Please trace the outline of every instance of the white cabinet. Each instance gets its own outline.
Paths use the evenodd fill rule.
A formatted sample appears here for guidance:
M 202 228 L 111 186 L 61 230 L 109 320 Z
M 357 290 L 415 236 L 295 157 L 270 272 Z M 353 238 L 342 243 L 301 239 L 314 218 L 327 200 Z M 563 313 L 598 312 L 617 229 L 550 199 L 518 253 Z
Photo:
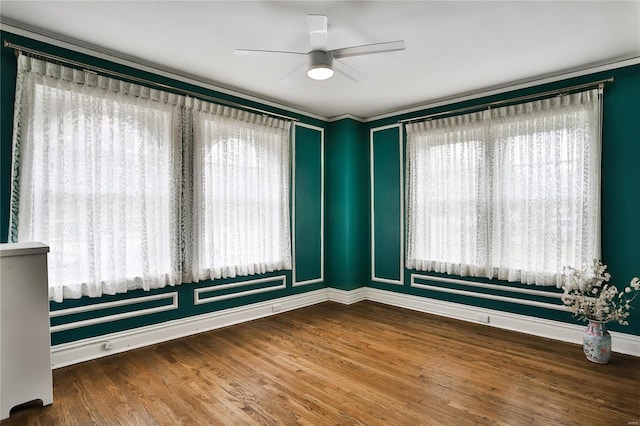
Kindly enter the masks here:
M 9 417 L 10 410 L 15 406 L 36 400 L 42 400 L 44 406 L 53 402 L 50 337 L 47 267 L 47 254 L 50 248 L 40 243 L 19 243 L 17 244 L 0 244 L 0 420 Z

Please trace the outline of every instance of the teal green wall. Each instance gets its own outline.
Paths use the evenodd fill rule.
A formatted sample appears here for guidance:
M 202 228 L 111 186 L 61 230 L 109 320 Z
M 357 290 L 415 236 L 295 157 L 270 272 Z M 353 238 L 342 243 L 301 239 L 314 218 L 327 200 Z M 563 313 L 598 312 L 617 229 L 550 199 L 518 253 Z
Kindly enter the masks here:
M 604 95 L 602 175 L 602 259 L 609 267 L 613 282 L 620 288 L 627 285 L 633 276 L 640 276 L 640 64 L 609 71 L 497 95 L 386 118 L 368 123 L 368 128 L 373 129 L 396 123 L 398 120 L 501 100 L 614 77 L 614 82 L 606 85 Z M 410 276 L 413 271 L 405 270 L 404 285 L 400 286 L 369 279 L 368 285 L 387 290 L 492 309 L 567 322 L 578 322 L 565 312 L 504 302 L 427 290 L 410 286 Z M 380 176 L 381 185 L 374 188 L 374 194 L 389 192 L 390 185 L 400 187 L 400 177 L 395 177 L 397 169 L 397 152 L 375 155 L 375 175 L 383 173 L 380 169 L 386 169 L 387 177 Z M 378 239 L 382 235 L 390 235 L 399 226 L 392 205 L 376 204 L 374 234 Z M 421 283 L 474 292 L 556 304 L 562 304 L 558 299 L 528 296 L 506 291 L 495 291 L 425 280 L 417 280 Z M 610 324 L 610 329 L 640 336 L 640 300 L 636 300 L 627 326 Z M 374 138 L 375 152 L 389 150 L 392 144 L 389 140 L 399 137 L 388 130 Z M 376 257 L 375 271 L 391 271 L 395 257 Z M 533 288 L 525 285 L 492 280 L 507 288 Z M 432 275 L 448 278 L 460 277 L 428 273 Z M 472 279 L 478 282 L 490 282 L 484 278 Z
M 371 133 L 370 154 L 372 168 L 371 177 L 373 181 L 372 189 L 372 204 L 375 215 L 373 219 L 374 226 L 372 231 L 373 277 L 379 279 L 399 282 L 404 272 L 401 264 L 403 255 L 402 244 L 404 229 L 402 221 L 403 207 L 403 190 L 400 180 L 404 172 L 400 126 L 395 126 L 390 128 L 382 128 Z
M 369 262 L 368 250 L 370 222 L 369 223 L 368 148 L 366 127 L 358 121 L 347 118 L 330 123 L 327 131 L 326 150 L 326 242 L 327 282 L 329 286 L 344 290 L 352 290 L 366 285 Z
M 280 271 L 268 274 L 187 284 L 150 291 L 137 290 L 124 294 L 91 299 L 87 297 L 50 304 L 51 311 L 130 299 L 132 303 L 124 306 L 52 318 L 51 325 L 55 326 L 109 315 L 126 313 L 171 304 L 171 300 L 162 300 L 140 303 L 136 303 L 138 298 L 174 292 L 178 292 L 178 308 L 163 312 L 141 315 L 136 317 L 76 328 L 52 333 L 52 345 L 59 344 L 202 314 L 324 288 L 327 284 L 322 280 L 317 280 L 321 275 L 322 269 L 321 260 L 322 248 L 320 244 L 321 187 L 322 177 L 320 165 L 322 149 L 322 133 L 327 124 L 323 121 L 203 88 L 70 51 L 7 32 L 1 32 L 2 39 L 13 43 L 70 59 L 80 61 L 114 71 L 178 88 L 297 118 L 304 124 L 312 128 L 295 125 L 293 129 L 296 146 L 295 161 L 299 161 L 295 177 L 297 206 L 291 206 L 295 209 L 296 261 L 296 281 L 314 279 L 314 283 L 298 286 L 292 284 L 292 271 Z M 13 110 L 17 61 L 13 50 L 3 47 L 1 51 L 0 74 L 0 242 L 8 242 L 11 161 L 11 142 L 13 127 Z M 284 275 L 286 279 L 286 288 L 202 304 L 194 305 L 194 289 L 236 282 L 248 282 L 239 287 L 201 295 L 206 297 L 277 286 L 280 280 L 255 283 L 250 281 L 260 278 L 271 278 Z
M 179 309 L 54 333 L 51 342 L 57 344 L 245 305 L 326 287 L 351 290 L 366 286 L 407 294 L 567 322 L 576 322 L 567 313 L 545 309 L 425 290 L 410 286 L 410 271 L 400 267 L 404 230 L 399 227 L 404 213 L 399 200 L 405 190 L 400 182 L 403 154 L 399 148 L 397 127 L 373 132 L 374 151 L 370 150 L 370 130 L 396 124 L 398 120 L 592 81 L 613 76 L 616 82 L 607 85 L 605 91 L 602 181 L 602 256 L 616 283 L 625 284 L 640 271 L 640 66 L 629 67 L 545 85 L 386 118 L 366 123 L 347 118 L 330 123 L 156 75 L 80 54 L 2 31 L 2 39 L 50 53 L 172 86 L 295 117 L 307 126 L 295 126 L 295 204 L 291 208 L 296 220 L 295 233 L 296 282 L 315 280 L 324 273 L 324 280 L 309 285 L 293 286 L 290 271 L 248 277 L 244 279 L 266 278 L 286 275 L 287 285 L 284 289 L 197 305 L 193 303 L 194 289 L 242 280 L 221 280 L 194 283 L 147 292 L 139 291 L 96 299 L 83 298 L 50 304 L 54 310 L 174 292 L 178 293 Z M 16 60 L 12 49 L 1 48 L 0 68 L 0 242 L 6 242 L 8 233 L 13 105 L 15 93 Z M 169 301 L 161 300 L 52 319 L 52 325 L 166 305 Z M 613 330 L 640 335 L 640 306 L 637 302 L 628 327 L 612 325 Z M 446 287 L 553 303 L 549 299 L 447 284 Z M 322 249 L 322 175 L 321 158 L 324 149 L 324 266 L 321 260 Z M 224 293 L 270 286 L 274 282 L 251 283 Z M 375 229 L 371 229 L 371 178 L 373 182 Z M 514 283 L 500 282 L 505 288 L 528 287 Z M 398 282 L 394 284 L 372 279 L 372 267 L 376 277 Z M 373 266 L 371 262 L 371 249 L 374 243 L 376 248 Z
M 322 221 L 323 209 L 322 197 L 317 196 L 323 192 L 323 183 L 322 164 L 324 144 L 322 132 L 317 129 L 299 126 L 296 130 L 295 139 L 295 221 L 299 232 L 295 232 L 295 239 L 296 283 L 316 280 L 324 276 L 324 266 L 322 261 L 324 248 L 322 243 L 323 231 L 323 225 Z

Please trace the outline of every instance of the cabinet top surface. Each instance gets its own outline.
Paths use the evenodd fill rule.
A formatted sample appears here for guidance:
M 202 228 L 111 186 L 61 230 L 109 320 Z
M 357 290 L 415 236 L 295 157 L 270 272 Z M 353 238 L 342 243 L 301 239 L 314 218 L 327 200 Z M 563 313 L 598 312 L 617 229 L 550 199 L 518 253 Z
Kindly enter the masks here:
M 0 244 L 0 257 L 20 256 L 27 255 L 31 255 L 45 253 L 49 252 L 49 248 L 46 244 L 35 242 L 30 242 L 26 243 L 4 243 Z

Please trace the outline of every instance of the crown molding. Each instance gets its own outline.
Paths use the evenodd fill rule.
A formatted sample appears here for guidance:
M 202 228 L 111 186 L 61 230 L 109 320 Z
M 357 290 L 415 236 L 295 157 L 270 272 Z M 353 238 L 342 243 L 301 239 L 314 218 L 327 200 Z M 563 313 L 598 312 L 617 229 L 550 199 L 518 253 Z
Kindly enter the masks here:
M 488 87 L 474 91 L 466 92 L 455 95 L 433 100 L 426 103 L 404 109 L 366 118 L 364 121 L 367 123 L 387 118 L 391 118 L 412 113 L 466 101 L 532 87 L 555 82 L 625 67 L 640 64 L 640 56 L 630 55 L 609 60 L 597 62 L 582 66 L 545 74 L 531 78 L 516 80 L 503 84 Z
M 342 115 L 331 117 L 326 120 L 329 122 L 334 122 L 339 121 L 345 119 L 349 119 L 360 122 L 360 123 L 364 123 L 368 120 L 365 119 L 352 114 L 342 114 Z
M 226 87 L 217 82 L 206 79 L 149 61 L 143 60 L 139 58 L 69 37 L 64 36 L 0 16 L 0 30 L 49 44 L 58 47 L 105 60 L 182 82 L 194 85 L 201 88 L 233 96 L 246 101 L 255 102 L 278 109 L 310 118 L 328 122 L 328 118 L 273 101 L 240 91 L 236 88 Z
M 200 87 L 206 89 L 236 97 L 248 101 L 257 103 L 325 122 L 334 122 L 344 119 L 350 119 L 363 123 L 367 123 L 466 101 L 583 76 L 625 67 L 640 64 L 640 56 L 630 55 L 536 76 L 532 78 L 516 80 L 502 84 L 432 100 L 416 105 L 382 114 L 364 118 L 351 114 L 344 114 L 332 117 L 327 117 L 315 114 L 251 94 L 243 92 L 236 88 L 224 87 L 220 83 L 135 57 L 48 31 L 0 16 L 0 30 L 29 38 L 80 53 L 88 55 Z

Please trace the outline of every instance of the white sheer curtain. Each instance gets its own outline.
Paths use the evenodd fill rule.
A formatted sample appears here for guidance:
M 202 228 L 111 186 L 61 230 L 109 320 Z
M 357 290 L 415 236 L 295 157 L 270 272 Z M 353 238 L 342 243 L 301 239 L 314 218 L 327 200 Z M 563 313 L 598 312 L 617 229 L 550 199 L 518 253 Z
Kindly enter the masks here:
M 289 144 L 290 122 L 159 91 L 28 57 L 19 56 L 14 130 L 10 238 L 12 242 L 39 241 L 50 244 L 49 269 L 50 299 L 57 301 L 84 296 L 96 297 L 141 288 L 147 290 L 186 282 L 254 274 L 291 268 L 289 184 Z
M 291 249 L 289 195 L 289 142 L 290 122 L 193 100 L 193 199 L 189 204 L 192 211 L 185 215 L 192 218 L 194 232 L 190 237 L 191 255 L 187 260 L 187 269 L 191 271 L 194 281 L 256 274 L 291 268 Z
M 489 147 L 489 162 L 495 165 L 491 190 L 490 216 L 492 220 L 491 256 L 494 275 L 501 279 L 532 284 L 561 286 L 561 271 L 563 266 L 583 267 L 600 256 L 600 172 L 601 154 L 600 101 L 598 89 L 497 109 L 491 112 L 490 131 L 492 143 Z
M 408 230 L 407 241 L 407 267 L 412 269 L 441 272 L 460 275 L 483 275 L 487 249 L 487 165 L 485 153 L 486 129 L 482 121 L 482 112 L 430 121 L 409 124 L 406 153 L 407 205 Z
M 27 57 L 19 56 L 15 115 L 11 212 L 11 242 L 40 241 L 50 245 L 49 266 L 50 299 L 55 300 L 119 293 L 138 288 L 151 289 L 180 283 L 181 275 L 178 205 L 181 185 L 180 110 L 175 106 L 183 101 L 181 97 Z
M 561 285 L 561 272 L 564 265 L 581 267 L 599 256 L 600 199 L 601 97 L 598 89 L 473 114 L 407 125 L 407 268 L 501 279 L 539 285 Z

